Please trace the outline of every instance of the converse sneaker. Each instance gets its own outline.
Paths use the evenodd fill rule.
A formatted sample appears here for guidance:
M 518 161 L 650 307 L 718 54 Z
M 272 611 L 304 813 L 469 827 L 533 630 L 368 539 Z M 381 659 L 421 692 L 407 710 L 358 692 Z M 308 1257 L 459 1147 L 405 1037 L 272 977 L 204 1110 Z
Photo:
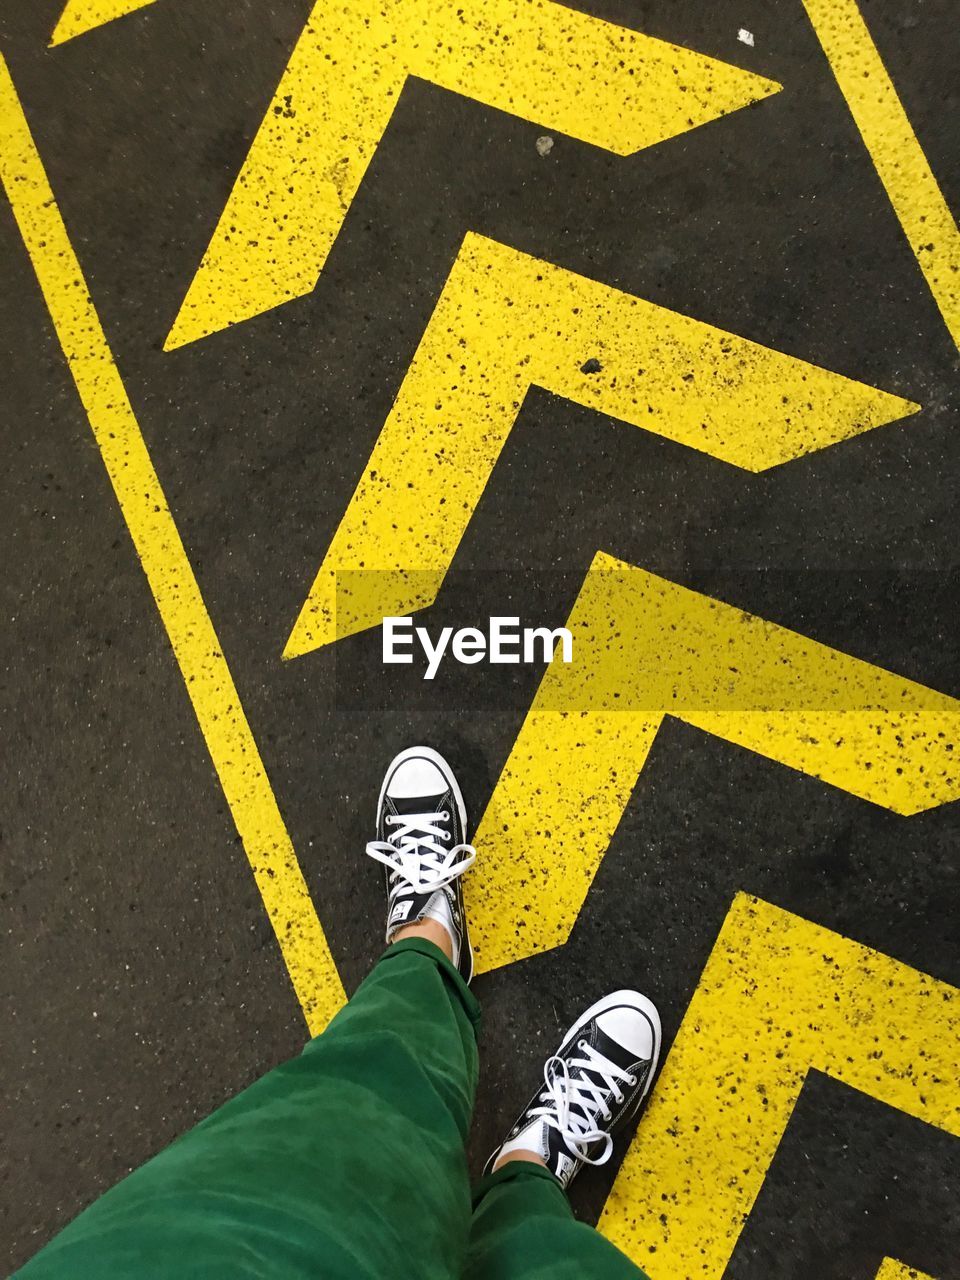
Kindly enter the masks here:
M 462 794 L 452 771 L 441 755 L 428 747 L 412 747 L 398 754 L 388 767 L 380 793 L 377 814 L 377 839 L 366 844 L 367 854 L 384 865 L 388 900 L 386 939 L 389 944 L 399 929 L 430 918 L 446 927 L 452 940 L 453 962 L 468 983 L 473 977 L 473 955 L 466 922 L 460 878 L 473 862 L 477 852 L 466 842 L 466 813 Z
M 568 1031 L 557 1053 L 548 1059 L 544 1068 L 544 1087 L 536 1092 L 502 1144 L 488 1160 L 485 1172 L 490 1172 L 498 1158 L 513 1151 L 524 1150 L 538 1154 L 566 1188 L 584 1163 L 599 1165 L 610 1159 L 614 1135 L 634 1118 L 648 1095 L 659 1057 L 661 1030 L 658 1012 L 650 1000 L 634 991 L 622 990 L 605 997 L 587 1010 Z

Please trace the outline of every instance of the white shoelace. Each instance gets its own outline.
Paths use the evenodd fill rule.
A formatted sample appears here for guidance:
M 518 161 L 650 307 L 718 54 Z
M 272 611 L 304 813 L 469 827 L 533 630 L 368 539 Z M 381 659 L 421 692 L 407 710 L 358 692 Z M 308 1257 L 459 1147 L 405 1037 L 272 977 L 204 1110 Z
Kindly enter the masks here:
M 542 1119 L 559 1133 L 572 1155 L 592 1165 L 601 1165 L 609 1159 L 614 1144 L 610 1133 L 598 1128 L 598 1116 L 609 1122 L 612 1116 L 609 1103 L 623 1104 L 625 1096 L 616 1085 L 619 1080 L 631 1087 L 636 1086 L 637 1078 L 616 1065 L 584 1040 L 579 1040 L 576 1049 L 587 1056 L 567 1060 L 558 1056 L 549 1057 L 544 1068 L 545 1090 L 538 1099 L 546 1105 L 532 1109 L 529 1115 Z M 604 1142 L 600 1156 L 592 1159 L 586 1148 L 598 1141 Z M 597 1084 L 586 1075 L 587 1069 L 602 1078 L 602 1084 Z M 574 1079 L 571 1071 L 580 1068 L 580 1079 Z
M 469 868 L 476 858 L 476 848 L 466 843 L 447 847 L 452 835 L 440 824 L 450 822 L 450 813 L 446 810 L 435 813 L 388 815 L 386 821 L 388 826 L 400 828 L 385 841 L 371 841 L 366 846 L 367 854 L 387 867 L 392 877 L 400 877 L 414 892 L 423 893 L 444 888 Z

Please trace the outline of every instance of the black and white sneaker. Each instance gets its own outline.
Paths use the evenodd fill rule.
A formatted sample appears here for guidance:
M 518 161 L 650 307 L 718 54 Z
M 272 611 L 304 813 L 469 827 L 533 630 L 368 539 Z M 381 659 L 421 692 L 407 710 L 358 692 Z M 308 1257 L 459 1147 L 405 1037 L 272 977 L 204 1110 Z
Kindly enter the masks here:
M 659 1057 L 661 1038 L 660 1017 L 651 1001 L 637 992 L 621 990 L 602 999 L 587 1010 L 569 1030 L 556 1054 L 547 1059 L 544 1069 L 544 1086 L 535 1094 L 510 1131 L 505 1142 L 491 1155 L 484 1172 L 490 1172 L 499 1157 L 521 1149 L 538 1155 L 566 1188 L 584 1163 L 599 1165 L 610 1159 L 614 1135 L 635 1117 L 649 1093 Z
M 428 747 L 412 747 L 398 754 L 388 768 L 381 789 L 377 813 L 377 839 L 366 844 L 367 854 L 384 865 L 388 900 L 386 939 L 389 944 L 398 929 L 430 918 L 442 924 L 452 937 L 453 962 L 468 983 L 472 979 L 474 963 L 465 914 L 460 877 L 474 862 L 477 851 L 466 842 L 466 813 L 462 794 L 450 767 L 440 754 Z

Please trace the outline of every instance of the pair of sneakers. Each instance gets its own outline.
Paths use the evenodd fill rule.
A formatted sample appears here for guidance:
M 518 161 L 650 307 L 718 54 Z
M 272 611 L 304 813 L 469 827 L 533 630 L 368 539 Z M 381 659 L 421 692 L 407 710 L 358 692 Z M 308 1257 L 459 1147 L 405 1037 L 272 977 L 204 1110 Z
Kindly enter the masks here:
M 501 1157 L 517 1151 L 532 1152 L 540 1158 L 566 1188 L 584 1163 L 599 1165 L 610 1159 L 614 1134 L 630 1123 L 648 1095 L 659 1056 L 661 1031 L 658 1013 L 651 1001 L 637 992 L 622 989 L 597 1001 L 578 1018 L 544 1066 L 543 1081 L 517 1119 L 503 1143 L 492 1154 L 484 1171 L 491 1171 Z M 367 844 L 367 853 L 384 865 L 388 903 L 386 936 L 388 944 L 401 928 L 431 919 L 443 925 L 451 938 L 453 963 L 468 984 L 473 977 L 474 961 L 464 906 L 461 877 L 477 857 L 474 848 L 466 842 L 467 822 L 463 796 L 450 766 L 438 753 L 427 747 L 413 747 L 400 753 L 389 766 L 380 793 L 377 814 L 377 839 Z

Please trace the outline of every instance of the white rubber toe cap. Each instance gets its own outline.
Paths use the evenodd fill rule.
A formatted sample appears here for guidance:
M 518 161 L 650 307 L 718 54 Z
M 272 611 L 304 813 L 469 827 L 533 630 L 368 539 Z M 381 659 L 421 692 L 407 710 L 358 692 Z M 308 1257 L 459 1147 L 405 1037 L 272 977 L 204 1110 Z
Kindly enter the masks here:
M 609 998 L 612 1007 L 598 1014 L 596 1023 L 604 1033 L 621 1045 L 636 1059 L 651 1060 L 657 1056 L 660 1038 L 660 1024 L 656 1009 L 651 1002 L 637 993 L 623 992 Z
M 418 797 L 433 797 L 447 792 L 450 786 L 449 781 L 437 764 L 425 756 L 410 755 L 397 766 L 387 784 L 386 793 L 389 797 L 397 799 L 412 799 Z

